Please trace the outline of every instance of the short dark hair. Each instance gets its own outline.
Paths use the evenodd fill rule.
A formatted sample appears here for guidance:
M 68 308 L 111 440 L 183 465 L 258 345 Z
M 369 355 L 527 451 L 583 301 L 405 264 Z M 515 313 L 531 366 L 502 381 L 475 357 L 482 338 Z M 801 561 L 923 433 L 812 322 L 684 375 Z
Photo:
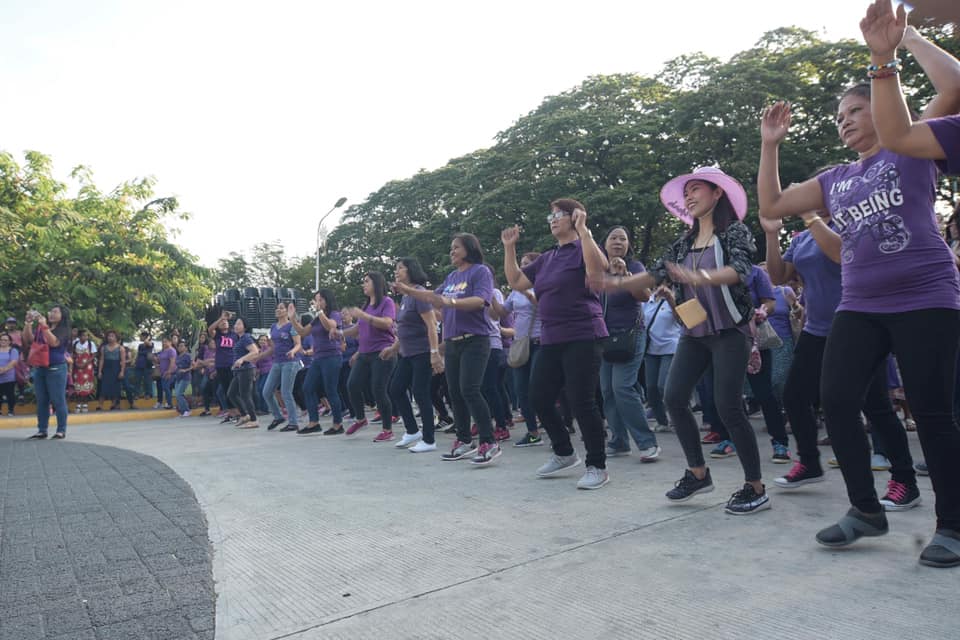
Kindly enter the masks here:
M 561 198 L 552 201 L 550 204 L 551 208 L 555 208 L 559 209 L 568 215 L 572 215 L 575 209 L 586 210 L 585 206 L 577 200 L 569 198 Z
M 403 264 L 407 271 L 408 277 L 411 283 L 422 286 L 426 285 L 428 278 L 422 267 L 417 259 L 412 257 L 403 257 L 397 260 L 399 263 Z
M 458 240 L 464 248 L 466 252 L 466 261 L 472 264 L 480 264 L 484 263 L 484 257 L 479 240 L 473 233 L 458 233 L 453 236 L 453 240 Z
M 237 315 L 231 319 L 232 321 L 231 325 L 235 326 L 236 322 L 239 321 L 243 323 L 245 333 L 250 328 L 248 322 L 243 316 Z
M 374 299 L 373 306 L 378 306 L 386 295 L 387 294 L 386 281 L 382 273 L 378 271 L 369 271 L 364 276 L 370 279 L 374 290 Z

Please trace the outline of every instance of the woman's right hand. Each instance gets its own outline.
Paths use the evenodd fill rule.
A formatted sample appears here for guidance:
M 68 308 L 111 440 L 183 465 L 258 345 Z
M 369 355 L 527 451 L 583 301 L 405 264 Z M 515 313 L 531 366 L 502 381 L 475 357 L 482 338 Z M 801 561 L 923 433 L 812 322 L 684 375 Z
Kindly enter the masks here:
M 519 226 L 517 225 L 504 229 L 501 233 L 501 240 L 504 246 L 515 246 L 520 234 Z
M 668 286 L 662 283 L 656 290 L 655 295 L 660 298 L 666 301 L 671 306 L 675 305 L 675 298 L 674 293 L 672 287 Z
M 780 144 L 786 137 L 788 133 L 791 120 L 790 104 L 782 101 L 778 101 L 764 109 L 761 120 L 761 138 L 764 143 Z

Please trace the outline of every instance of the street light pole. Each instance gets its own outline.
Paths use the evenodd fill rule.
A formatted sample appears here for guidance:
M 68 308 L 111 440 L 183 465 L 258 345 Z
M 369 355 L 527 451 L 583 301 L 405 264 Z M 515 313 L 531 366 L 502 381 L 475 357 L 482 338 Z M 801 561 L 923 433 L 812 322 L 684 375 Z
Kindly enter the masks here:
M 315 286 L 314 291 L 319 290 L 320 278 L 320 233 L 324 220 L 334 211 L 342 206 L 347 201 L 347 197 L 341 197 L 336 202 L 333 207 L 322 216 L 318 224 L 316 239 L 316 251 L 315 274 Z

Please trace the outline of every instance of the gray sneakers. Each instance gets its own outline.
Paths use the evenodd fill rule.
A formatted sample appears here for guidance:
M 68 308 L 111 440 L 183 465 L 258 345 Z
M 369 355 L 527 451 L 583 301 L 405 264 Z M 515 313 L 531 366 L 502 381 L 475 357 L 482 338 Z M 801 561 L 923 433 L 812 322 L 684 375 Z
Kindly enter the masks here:
M 609 482 L 609 475 L 605 469 L 601 469 L 591 466 L 589 466 L 577 484 L 577 488 L 589 490 L 600 488 Z
M 537 477 L 549 477 L 557 474 L 565 470 L 579 465 L 581 461 L 575 453 L 569 456 L 562 456 L 552 455 L 548 462 L 539 468 L 537 472 Z

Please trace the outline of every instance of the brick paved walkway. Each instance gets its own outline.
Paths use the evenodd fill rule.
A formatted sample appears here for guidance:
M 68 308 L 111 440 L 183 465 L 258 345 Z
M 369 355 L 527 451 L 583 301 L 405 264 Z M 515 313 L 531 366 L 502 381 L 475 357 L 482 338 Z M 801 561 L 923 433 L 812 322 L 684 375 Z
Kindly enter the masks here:
M 17 437 L 0 437 L 0 640 L 194 640 L 214 638 L 214 595 L 210 546 L 206 520 L 189 485 L 164 464 L 149 456 L 110 447 L 66 441 L 25 441 Z

